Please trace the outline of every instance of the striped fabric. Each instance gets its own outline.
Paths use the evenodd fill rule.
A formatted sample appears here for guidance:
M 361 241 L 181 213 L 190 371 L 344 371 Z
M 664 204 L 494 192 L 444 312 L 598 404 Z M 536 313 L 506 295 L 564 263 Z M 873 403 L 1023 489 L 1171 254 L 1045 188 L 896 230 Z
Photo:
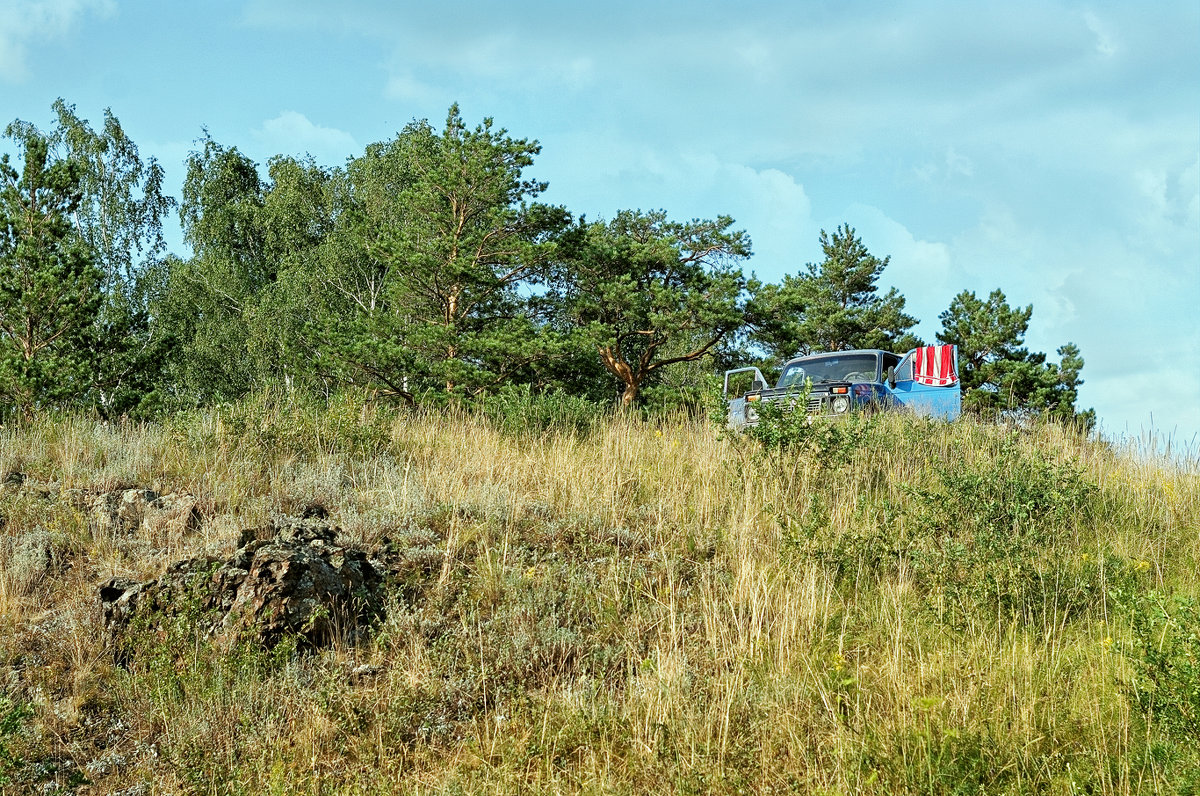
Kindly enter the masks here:
M 936 345 L 915 349 L 912 354 L 914 382 L 931 386 L 949 386 L 955 384 L 957 380 L 955 349 L 954 345 Z

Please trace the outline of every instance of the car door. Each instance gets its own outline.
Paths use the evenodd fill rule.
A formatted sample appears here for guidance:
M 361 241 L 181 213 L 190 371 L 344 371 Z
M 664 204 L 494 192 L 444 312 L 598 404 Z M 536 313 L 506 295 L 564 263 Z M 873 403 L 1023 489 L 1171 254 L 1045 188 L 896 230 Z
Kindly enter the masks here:
M 765 378 L 757 367 L 743 367 L 725 372 L 723 394 L 728 404 L 727 424 L 733 428 L 740 428 L 749 422 L 746 413 L 746 393 L 757 387 L 757 392 L 766 388 Z
M 946 420 L 953 420 L 961 414 L 961 387 L 957 369 L 957 348 L 952 345 L 935 345 L 918 348 L 907 352 L 895 370 L 895 382 L 888 385 L 888 389 L 898 404 L 918 414 L 935 417 Z

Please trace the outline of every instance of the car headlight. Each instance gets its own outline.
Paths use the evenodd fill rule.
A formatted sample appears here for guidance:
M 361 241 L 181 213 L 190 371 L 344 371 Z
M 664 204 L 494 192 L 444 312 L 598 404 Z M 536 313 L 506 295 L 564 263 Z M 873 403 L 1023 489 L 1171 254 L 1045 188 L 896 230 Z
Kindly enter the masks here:
M 831 405 L 831 409 L 834 414 L 842 414 L 847 412 L 851 406 L 847 396 L 838 396 L 833 398 Z
M 756 407 L 754 405 L 747 403 L 744 410 L 744 417 L 746 422 L 753 423 L 758 421 L 759 417 Z

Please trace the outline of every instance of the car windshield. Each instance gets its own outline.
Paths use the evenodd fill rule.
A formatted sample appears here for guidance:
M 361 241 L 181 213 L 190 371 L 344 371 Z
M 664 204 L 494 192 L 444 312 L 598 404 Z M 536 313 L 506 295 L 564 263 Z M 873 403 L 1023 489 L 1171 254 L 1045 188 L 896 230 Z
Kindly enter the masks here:
M 779 388 L 801 387 L 806 379 L 811 379 L 813 383 L 837 381 L 864 382 L 873 382 L 877 380 L 877 354 L 850 354 L 848 355 L 824 355 L 802 359 L 787 365 L 780 379 Z

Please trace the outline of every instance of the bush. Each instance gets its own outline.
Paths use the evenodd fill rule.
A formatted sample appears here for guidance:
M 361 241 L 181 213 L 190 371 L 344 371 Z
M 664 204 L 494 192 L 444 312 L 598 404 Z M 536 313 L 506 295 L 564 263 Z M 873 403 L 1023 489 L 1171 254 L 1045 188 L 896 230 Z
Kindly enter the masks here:
M 611 405 L 598 403 L 557 390 L 544 393 L 536 393 L 527 385 L 505 386 L 496 392 L 483 396 L 477 403 L 478 410 L 502 433 L 516 436 L 552 432 L 575 434 L 585 434 L 591 431 L 599 421 L 611 415 Z
M 907 547 L 920 583 L 935 597 L 933 604 L 941 619 L 961 625 L 969 614 L 982 607 L 990 614 L 1030 623 L 1072 615 L 1092 604 L 1099 593 L 1103 571 L 1080 556 L 1072 543 L 1074 527 L 1088 518 L 1096 488 L 1073 462 L 1055 463 L 1022 451 L 1013 444 L 1004 444 L 997 455 L 970 466 L 966 462 L 937 468 L 938 487 L 908 486 L 917 506 L 907 523 L 912 537 Z
M 1133 679 L 1125 684 L 1125 691 L 1133 706 L 1168 736 L 1200 747 L 1200 604 L 1195 597 L 1177 596 L 1170 600 L 1155 592 L 1134 595 L 1129 606 L 1134 639 L 1124 650 L 1134 670 Z
M 11 782 L 11 775 L 23 767 L 24 763 L 13 748 L 15 743 L 19 741 L 24 733 L 27 719 L 32 715 L 32 711 L 28 705 L 0 696 L 0 787 Z
M 1194 597 L 1176 596 L 1170 599 L 1156 591 L 1145 593 L 1125 593 L 1134 638 L 1120 648 L 1133 669 L 1133 677 L 1122 683 L 1122 690 L 1132 708 L 1141 715 L 1150 729 L 1141 751 L 1144 764 L 1167 772 L 1179 794 L 1200 792 L 1200 602 Z
M 386 453 L 391 447 L 391 431 L 396 412 L 373 401 L 363 392 L 347 390 L 324 399 L 301 392 L 291 392 L 275 389 L 262 391 L 235 404 L 223 404 L 213 410 L 199 409 L 177 413 L 169 424 L 175 437 L 186 439 L 193 445 L 230 444 L 243 450 L 275 456 L 282 454 L 305 455 L 343 453 L 371 457 Z M 204 421 L 215 413 L 216 426 Z

